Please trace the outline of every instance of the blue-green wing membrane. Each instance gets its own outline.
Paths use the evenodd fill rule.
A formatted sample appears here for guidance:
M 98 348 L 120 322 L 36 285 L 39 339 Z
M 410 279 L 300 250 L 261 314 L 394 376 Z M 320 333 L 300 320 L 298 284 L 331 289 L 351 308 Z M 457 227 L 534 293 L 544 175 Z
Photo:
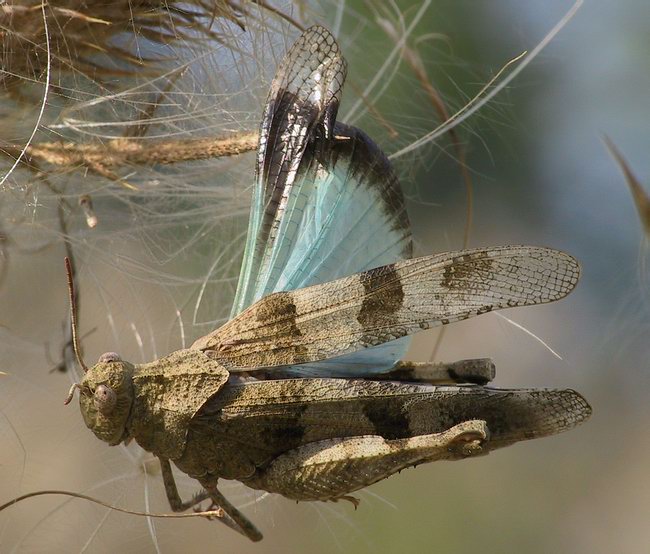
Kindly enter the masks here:
M 346 63 L 333 36 L 324 28 L 317 26 L 309 29 L 298 39 L 281 64 L 273 81 L 261 124 L 255 183 L 245 254 L 232 313 L 232 317 L 263 297 L 274 292 L 291 290 L 325 282 L 411 257 L 412 246 L 409 222 L 399 182 L 389 162 L 379 147 L 361 130 L 335 122 L 346 71 Z M 406 351 L 410 339 L 404 338 L 379 347 L 329 360 L 288 368 L 289 372 L 304 375 L 356 376 L 388 370 Z
M 297 40 L 279 67 L 270 89 L 260 128 L 255 184 L 245 255 L 233 309 L 233 316 L 256 300 L 273 290 L 274 282 L 282 271 L 282 261 L 295 241 L 301 214 L 309 197 L 298 176 L 309 143 L 319 134 L 325 139 L 331 137 L 346 71 L 346 64 L 332 35 L 323 27 L 312 27 Z

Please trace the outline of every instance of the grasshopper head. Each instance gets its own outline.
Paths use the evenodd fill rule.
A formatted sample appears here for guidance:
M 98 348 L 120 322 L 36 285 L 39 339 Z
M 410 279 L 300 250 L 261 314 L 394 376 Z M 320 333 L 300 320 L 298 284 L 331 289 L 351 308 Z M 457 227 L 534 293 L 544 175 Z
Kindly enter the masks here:
M 132 380 L 134 365 L 121 360 L 116 353 L 106 353 L 100 357 L 98 363 L 89 369 L 85 374 L 80 384 L 74 387 L 80 389 L 80 407 L 83 418 L 87 426 L 100 439 L 111 445 L 115 445 L 129 438 L 126 426 L 133 401 L 133 384 Z
M 95 366 L 89 369 L 83 361 L 77 335 L 76 314 L 76 297 L 74 278 L 74 270 L 71 259 L 66 256 L 65 261 L 70 308 L 70 318 L 73 349 L 77 362 L 84 372 L 82 382 L 73 384 L 64 403 L 69 405 L 77 388 L 80 392 L 80 409 L 87 427 L 92 430 L 97 437 L 111 445 L 116 445 L 130 437 L 126 427 L 133 402 L 133 379 L 134 365 L 123 361 L 115 352 L 109 352 L 102 355 Z

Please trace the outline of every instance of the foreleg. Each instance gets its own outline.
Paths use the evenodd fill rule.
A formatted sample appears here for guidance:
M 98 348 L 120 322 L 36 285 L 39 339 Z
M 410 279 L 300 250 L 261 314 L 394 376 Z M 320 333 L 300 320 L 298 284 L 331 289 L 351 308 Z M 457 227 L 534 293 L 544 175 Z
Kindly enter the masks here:
M 179 494 L 172 471 L 170 463 L 168 459 L 159 458 L 165 490 L 172 511 L 177 512 L 182 512 L 199 504 L 211 496 L 205 490 L 201 490 L 188 501 L 182 501 Z
M 222 522 L 232 529 L 238 532 L 252 541 L 256 542 L 262 539 L 263 535 L 249 519 L 233 505 L 229 502 L 217 488 L 217 479 L 201 479 L 200 481 L 208 494 L 212 501 L 211 509 L 220 508 L 224 513 L 224 517 L 220 518 Z
M 207 511 L 219 510 L 224 514 L 218 517 L 219 521 L 253 541 L 258 541 L 263 538 L 262 534 L 254 525 L 218 491 L 215 479 L 199 480 L 204 489 L 185 502 L 180 498 L 170 464 L 167 459 L 159 458 L 166 494 L 172 510 L 176 512 L 184 511 L 190 508 L 198 506 L 202 501 L 209 499 L 213 502 Z

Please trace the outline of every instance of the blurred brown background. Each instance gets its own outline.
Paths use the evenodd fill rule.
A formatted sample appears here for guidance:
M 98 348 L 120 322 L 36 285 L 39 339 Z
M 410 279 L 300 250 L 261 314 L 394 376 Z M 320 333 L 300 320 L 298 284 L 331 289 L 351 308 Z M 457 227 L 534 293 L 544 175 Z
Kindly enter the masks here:
M 224 492 L 255 521 L 266 538 L 253 546 L 219 524 L 195 520 L 149 521 L 119 514 L 80 501 L 51 497 L 29 500 L 0 514 L 1 552 L 416 552 L 639 553 L 650 545 L 649 410 L 647 245 L 625 181 L 601 142 L 605 133 L 621 148 L 640 180 L 650 185 L 648 149 L 650 103 L 647 24 L 650 8 L 641 0 L 613 3 L 597 0 L 588 3 L 521 75 L 484 108 L 457 129 L 465 145 L 476 196 L 470 246 L 521 243 L 539 244 L 567 250 L 581 261 L 584 275 L 576 292 L 558 304 L 509 311 L 504 314 L 546 341 L 562 360 L 522 331 L 493 314 L 448 327 L 436 358 L 443 360 L 490 356 L 497 362 L 497 386 L 575 388 L 593 404 L 592 420 L 567 434 L 514 446 L 477 460 L 429 465 L 406 471 L 363 492 L 358 511 L 347 504 L 297 504 L 228 484 Z M 168 510 L 157 468 L 139 451 L 105 447 L 85 428 L 75 405 L 62 406 L 72 376 L 49 370 L 59 359 L 66 302 L 62 241 L 53 186 L 70 202 L 65 218 L 79 268 L 82 333 L 88 362 L 110 349 L 135 362 L 153 359 L 206 332 L 228 314 L 248 207 L 254 157 L 250 154 L 235 158 L 194 162 L 168 168 L 117 168 L 137 192 L 78 168 L 41 166 L 46 176 L 19 167 L 5 182 L 0 197 L 1 281 L 0 292 L 0 369 L 9 375 L 0 378 L 0 503 L 23 492 L 55 488 L 83 492 L 132 509 Z M 571 6 L 568 2 L 421 2 L 369 3 L 356 1 L 296 7 L 275 4 L 305 22 L 323 22 L 335 30 L 351 67 L 340 119 L 362 126 L 390 154 L 438 125 L 436 111 L 408 64 L 389 57 L 396 45 L 383 30 L 392 25 L 419 52 L 428 75 L 454 113 L 510 59 L 535 46 Z M 213 37 L 165 44 L 125 31 L 114 39 L 122 50 L 161 59 L 159 66 L 178 73 L 150 72 L 109 56 L 110 75 L 90 78 L 82 71 L 68 75 L 50 67 L 51 91 L 35 141 L 66 140 L 97 144 L 122 135 L 156 101 L 160 104 L 144 139 L 204 136 L 255 128 L 276 63 L 298 32 L 263 10 L 251 9 L 247 34 L 228 21 L 225 45 Z M 448 136 L 395 161 L 407 195 L 419 253 L 462 248 L 466 193 Z M 2 143 L 25 144 L 38 118 L 46 72 L 34 66 L 24 69 L 0 105 Z M 90 231 L 76 203 L 80 193 L 91 193 L 100 225 Z M 438 338 L 437 331 L 416 337 L 412 358 L 428 359 Z M 184 497 L 196 489 L 190 480 L 183 480 Z M 358 101 L 362 89 L 374 109 Z M 373 79 L 384 63 L 386 68 L 373 87 Z M 13 160 L 2 161 L 5 174 Z

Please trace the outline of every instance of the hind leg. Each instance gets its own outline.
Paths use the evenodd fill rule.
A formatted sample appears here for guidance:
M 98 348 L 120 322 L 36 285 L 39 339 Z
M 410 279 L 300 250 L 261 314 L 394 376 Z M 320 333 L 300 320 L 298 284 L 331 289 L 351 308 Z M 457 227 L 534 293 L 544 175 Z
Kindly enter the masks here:
M 290 451 L 276 458 L 265 471 L 246 484 L 252 487 L 278 493 L 296 500 L 334 500 L 343 499 L 354 500 L 349 494 L 381 480 L 407 467 L 443 459 L 459 459 L 481 453 L 481 443 L 487 439 L 488 431 L 484 421 L 472 420 L 457 425 L 441 433 L 416 436 L 411 438 L 388 440 L 380 436 L 373 435 L 326 440 L 310 443 Z

